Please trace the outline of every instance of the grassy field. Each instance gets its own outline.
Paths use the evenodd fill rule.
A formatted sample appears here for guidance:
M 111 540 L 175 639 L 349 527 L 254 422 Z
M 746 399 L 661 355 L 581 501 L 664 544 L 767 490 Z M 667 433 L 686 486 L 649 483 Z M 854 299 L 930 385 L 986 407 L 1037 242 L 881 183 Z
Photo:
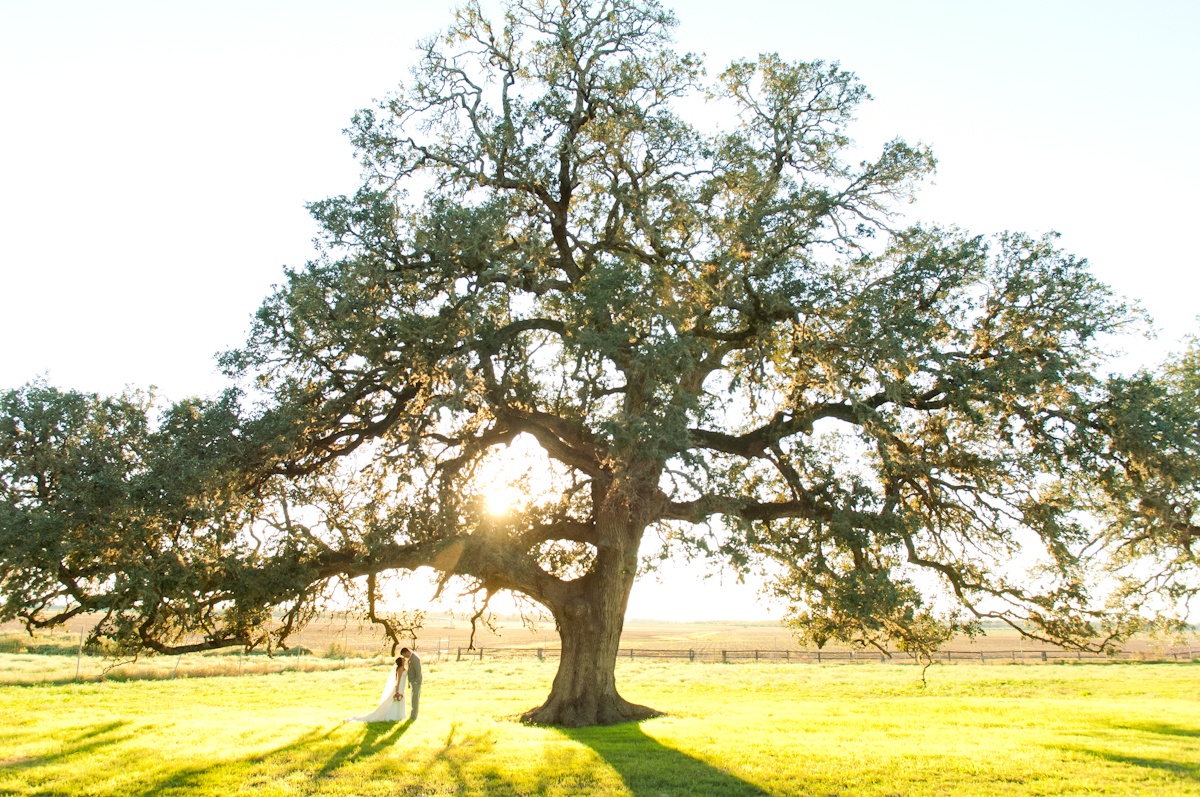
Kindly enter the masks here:
M 386 672 L 382 667 L 253 676 L 0 687 L 0 794 L 201 795 L 656 795 L 1200 794 L 1200 664 L 1137 664 L 935 667 L 924 691 L 912 665 L 732 665 L 632 662 L 617 665 L 623 695 L 665 711 L 666 716 L 639 724 L 573 731 L 522 726 L 513 718 L 544 698 L 555 665 L 522 660 L 428 665 L 421 718 L 412 724 L 343 724 L 340 718 L 372 709 Z

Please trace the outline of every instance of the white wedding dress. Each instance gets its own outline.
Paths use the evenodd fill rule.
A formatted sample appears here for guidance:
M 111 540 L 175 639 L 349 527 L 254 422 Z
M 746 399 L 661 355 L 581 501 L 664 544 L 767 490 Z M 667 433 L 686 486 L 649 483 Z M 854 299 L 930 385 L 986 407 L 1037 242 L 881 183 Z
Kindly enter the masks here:
M 346 718 L 345 722 L 397 722 L 404 721 L 406 717 L 404 694 L 407 671 L 397 667 L 392 667 L 389 676 L 382 692 L 379 703 L 375 710 L 364 716 Z M 399 686 L 399 699 L 396 699 L 398 676 L 400 681 Z

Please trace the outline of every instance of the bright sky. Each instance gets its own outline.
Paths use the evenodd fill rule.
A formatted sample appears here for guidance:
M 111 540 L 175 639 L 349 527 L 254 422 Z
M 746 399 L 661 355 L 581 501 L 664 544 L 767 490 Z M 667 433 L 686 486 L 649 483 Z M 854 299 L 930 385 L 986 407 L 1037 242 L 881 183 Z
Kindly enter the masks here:
M 246 0 L 193 3 L 0 0 L 0 340 L 0 389 L 16 387 L 44 372 L 58 386 L 108 393 L 155 384 L 166 398 L 215 393 L 223 384 L 212 355 L 242 342 L 251 315 L 286 265 L 300 265 L 309 257 L 314 230 L 303 204 L 356 188 L 357 168 L 342 130 L 355 110 L 381 97 L 406 77 L 414 41 L 447 24 L 449 5 L 409 0 Z M 940 1 L 687 0 L 676 3 L 678 48 L 707 54 L 712 75 L 732 58 L 776 51 L 789 60 L 836 59 L 863 79 L 874 96 L 852 133 L 868 153 L 893 136 L 931 144 L 940 162 L 938 175 L 910 211 L 912 219 L 956 224 L 976 232 L 1058 230 L 1066 248 L 1090 260 L 1096 274 L 1149 311 L 1159 327 L 1158 340 L 1129 342 L 1128 368 L 1157 360 L 1200 326 L 1196 319 L 1200 282 L 1195 236 L 1200 124 L 1200 2 L 1007 1 L 1003 3 Z M 664 619 L 756 619 L 765 616 L 751 589 L 672 567 L 660 585 L 648 579 L 635 586 L 629 616 Z

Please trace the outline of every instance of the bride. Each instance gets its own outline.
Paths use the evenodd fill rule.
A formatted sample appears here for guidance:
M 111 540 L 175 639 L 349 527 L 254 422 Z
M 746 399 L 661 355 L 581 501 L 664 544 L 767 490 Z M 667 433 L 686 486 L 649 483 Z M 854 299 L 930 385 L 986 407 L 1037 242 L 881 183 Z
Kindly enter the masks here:
M 379 703 L 375 710 L 364 716 L 346 718 L 346 722 L 395 722 L 404 721 L 406 717 L 404 689 L 406 684 L 407 662 L 404 657 L 398 657 L 395 661 L 396 666 L 392 668 L 382 691 Z

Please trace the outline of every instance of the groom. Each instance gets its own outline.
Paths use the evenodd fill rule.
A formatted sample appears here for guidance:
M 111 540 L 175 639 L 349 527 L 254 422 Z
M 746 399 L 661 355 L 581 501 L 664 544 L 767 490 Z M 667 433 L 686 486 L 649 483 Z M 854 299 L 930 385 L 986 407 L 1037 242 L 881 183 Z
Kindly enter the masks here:
M 411 710 L 409 721 L 415 721 L 418 717 L 420 693 L 422 682 L 422 672 L 421 661 L 418 655 L 406 647 L 401 649 L 400 653 L 407 661 L 407 676 L 411 694 Z

